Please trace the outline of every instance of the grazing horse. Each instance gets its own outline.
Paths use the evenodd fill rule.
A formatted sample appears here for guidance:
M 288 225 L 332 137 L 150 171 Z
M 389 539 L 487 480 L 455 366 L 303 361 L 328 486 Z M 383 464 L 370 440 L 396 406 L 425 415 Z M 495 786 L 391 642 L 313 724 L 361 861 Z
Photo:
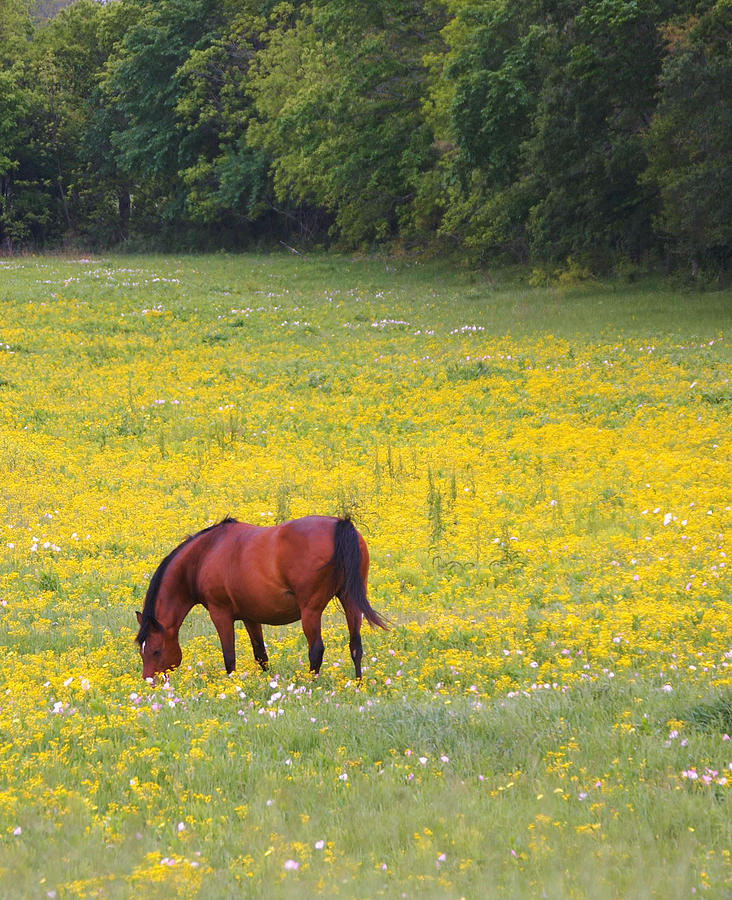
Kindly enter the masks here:
M 181 624 L 192 607 L 199 603 L 206 607 L 220 638 L 227 674 L 235 669 L 234 621 L 243 621 L 251 641 L 256 662 L 266 671 L 268 659 L 261 625 L 281 625 L 300 620 L 308 643 L 310 670 L 318 674 L 325 650 L 321 634 L 321 614 L 334 595 L 340 598 L 349 628 L 350 650 L 357 677 L 361 677 L 362 644 L 360 634 L 362 617 L 375 626 L 386 628 L 386 622 L 368 603 L 366 591 L 369 557 L 366 543 L 348 518 L 309 516 L 266 528 L 243 523 L 228 518 L 186 539 L 161 561 L 149 584 L 142 613 L 137 612 L 139 630 L 136 638 L 143 663 L 143 677 L 147 679 L 180 665 L 182 654 L 178 638 Z

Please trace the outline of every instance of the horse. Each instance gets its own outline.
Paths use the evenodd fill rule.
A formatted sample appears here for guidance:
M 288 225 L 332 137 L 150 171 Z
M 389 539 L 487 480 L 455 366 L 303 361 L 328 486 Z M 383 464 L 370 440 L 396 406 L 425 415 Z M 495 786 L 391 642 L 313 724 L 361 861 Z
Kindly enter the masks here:
M 139 628 L 136 638 L 143 664 L 143 676 L 147 681 L 180 665 L 182 657 L 178 636 L 183 619 L 197 603 L 206 607 L 220 639 L 227 674 L 236 667 L 234 621 L 243 621 L 249 635 L 256 661 L 266 672 L 268 659 L 261 625 L 282 625 L 300 620 L 308 645 L 310 671 L 318 675 L 325 654 L 320 625 L 323 611 L 334 596 L 340 598 L 350 634 L 349 647 L 357 678 L 361 678 L 362 643 L 360 633 L 362 619 L 385 630 L 388 622 L 373 610 L 366 596 L 369 555 L 365 541 L 348 517 L 308 516 L 273 526 L 257 526 L 227 518 L 188 537 L 161 561 L 149 583 L 142 612 L 136 611 Z

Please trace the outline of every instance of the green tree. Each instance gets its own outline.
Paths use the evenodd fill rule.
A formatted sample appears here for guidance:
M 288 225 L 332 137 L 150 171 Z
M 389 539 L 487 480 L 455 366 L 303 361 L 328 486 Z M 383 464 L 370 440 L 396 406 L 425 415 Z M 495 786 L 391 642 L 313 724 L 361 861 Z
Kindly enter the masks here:
M 0 9 L 0 68 L 6 68 L 11 66 L 23 57 L 33 30 L 30 0 L 4 0 Z
M 139 0 L 127 0 L 127 5 L 135 10 L 134 20 L 116 45 L 107 63 L 103 80 L 104 106 L 108 112 L 107 123 L 111 128 L 109 139 L 119 175 L 129 183 L 133 199 L 133 226 L 143 233 L 157 231 L 162 227 L 181 238 L 187 227 L 186 192 L 180 172 L 196 161 L 189 137 L 178 121 L 176 109 L 181 96 L 181 78 L 178 73 L 192 52 L 206 46 L 222 22 L 222 5 L 214 0 L 162 0 L 152 5 Z
M 556 49 L 542 85 L 531 137 L 525 148 L 527 178 L 535 201 L 531 209 L 528 226 L 531 249 L 538 255 L 553 260 L 580 253 L 600 265 L 617 254 L 640 257 L 651 249 L 655 193 L 638 182 L 647 164 L 642 136 L 654 109 L 657 80 L 660 71 L 663 47 L 657 27 L 679 5 L 669 1 L 639 3 L 634 0 L 589 0 L 555 32 L 554 44 Z
M 15 176 L 20 162 L 21 149 L 25 138 L 25 124 L 27 112 L 27 98 L 20 86 L 17 72 L 12 69 L 0 69 L 0 249 L 12 249 L 13 241 L 22 236 L 14 211 Z
M 177 71 L 180 93 L 176 106 L 176 118 L 184 130 L 191 162 L 180 173 L 187 192 L 187 209 L 193 220 L 218 229 L 218 241 L 227 241 L 227 233 L 242 237 L 242 229 L 248 229 L 270 211 L 269 196 L 268 157 L 263 151 L 251 147 L 247 140 L 247 131 L 254 114 L 252 97 L 249 88 L 249 68 L 262 46 L 261 39 L 268 20 L 260 13 L 261 4 L 257 3 L 237 13 L 221 34 L 199 49 L 194 49 Z
M 31 100 L 25 81 L 26 59 L 32 27 L 28 3 L 21 0 L 7 0 L 2 10 L 3 14 L 0 18 L 0 249 L 11 249 L 15 241 L 22 240 L 27 234 L 19 203 L 21 188 L 17 181 L 28 137 L 28 117 Z
M 75 234 L 87 244 L 107 246 L 126 240 L 129 232 L 130 198 L 130 183 L 128 175 L 120 166 L 112 145 L 112 136 L 119 128 L 123 118 L 109 105 L 101 83 L 108 62 L 122 38 L 138 19 L 139 10 L 136 4 L 121 2 L 101 5 L 91 0 L 77 0 L 72 6 L 55 18 L 48 30 L 56 62 L 67 90 L 72 95 L 68 102 L 75 112 L 75 138 L 73 167 L 69 184 L 69 197 Z
M 123 235 L 123 224 L 112 215 L 110 192 L 119 200 L 120 190 L 114 179 L 115 168 L 110 162 L 108 134 L 99 145 L 99 125 L 106 120 L 107 115 L 99 85 L 99 79 L 112 49 L 130 23 L 131 5 L 123 3 L 104 5 L 88 0 L 76 0 L 37 32 L 32 54 L 32 72 L 38 86 L 31 135 L 31 144 L 43 162 L 44 182 L 50 191 L 55 214 L 48 222 L 45 237 L 49 239 L 62 232 L 66 239 L 80 240 L 87 244 L 110 244 Z
M 409 219 L 410 204 L 418 190 L 419 174 L 433 164 L 431 135 L 420 108 L 426 92 L 427 73 L 422 58 L 439 39 L 441 12 L 434 4 L 397 0 L 316 0 L 293 17 L 291 7 L 279 6 L 277 26 L 269 31 L 267 47 L 258 54 L 252 79 L 258 117 L 249 130 L 249 141 L 270 155 L 277 199 L 323 208 L 334 218 L 333 230 L 343 245 L 355 245 L 394 236 Z
M 84 189 L 93 187 L 95 209 L 105 185 L 104 166 L 90 154 L 90 124 L 99 113 L 97 82 L 110 48 L 119 35 L 110 24 L 122 19 L 126 5 L 117 3 L 106 6 L 87 0 L 78 0 L 49 21 L 31 27 L 28 16 L 19 16 L 21 38 L 13 43 L 13 63 L 0 70 L 0 117 L 2 121 L 0 163 L 0 229 L 5 243 L 39 244 L 77 237 L 87 243 L 97 239 L 83 203 Z M 1 52 L 7 45 L 7 21 L 3 22 Z
M 660 189 L 661 208 L 655 222 L 674 257 L 696 273 L 700 266 L 715 268 L 729 267 L 732 258 L 732 0 L 720 0 L 700 14 L 670 25 L 665 29 L 666 51 L 660 82 L 661 88 L 658 106 L 649 129 L 646 144 L 650 161 L 646 181 Z
M 658 27 L 689 4 L 681 0 L 656 0 L 644 4 L 633 0 L 558 0 L 548 3 L 537 0 L 447 0 L 453 17 L 445 33 L 447 46 L 434 113 L 452 149 L 443 163 L 446 203 L 442 229 L 457 236 L 477 253 L 493 253 L 501 249 L 519 258 L 563 259 L 577 253 L 602 266 L 618 254 L 644 256 L 654 244 L 652 221 L 657 201 L 655 190 L 640 178 L 647 165 L 644 135 L 655 107 L 664 46 Z
M 530 204 L 523 180 L 523 148 L 532 131 L 543 74 L 547 27 L 539 4 L 526 0 L 488 0 L 445 0 L 451 16 L 443 32 L 447 51 L 432 62 L 437 72 L 427 107 L 428 120 L 443 151 L 440 163 L 444 213 L 440 229 L 480 257 L 502 251 L 524 260 L 528 251 L 526 225 Z

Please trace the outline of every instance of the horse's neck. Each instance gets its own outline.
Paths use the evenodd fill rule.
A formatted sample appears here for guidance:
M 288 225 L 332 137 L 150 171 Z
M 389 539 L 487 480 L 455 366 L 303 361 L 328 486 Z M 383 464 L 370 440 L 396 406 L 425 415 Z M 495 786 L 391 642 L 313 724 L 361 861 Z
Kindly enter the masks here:
M 191 584 L 191 570 L 195 571 L 198 565 L 200 550 L 200 538 L 195 538 L 176 555 L 162 580 L 155 607 L 155 615 L 159 623 L 166 629 L 173 630 L 176 634 L 185 618 L 192 608 L 199 600 L 192 595 Z
M 177 634 L 185 618 L 195 604 L 188 596 L 177 592 L 164 591 L 157 598 L 155 617 L 165 630 L 172 630 Z

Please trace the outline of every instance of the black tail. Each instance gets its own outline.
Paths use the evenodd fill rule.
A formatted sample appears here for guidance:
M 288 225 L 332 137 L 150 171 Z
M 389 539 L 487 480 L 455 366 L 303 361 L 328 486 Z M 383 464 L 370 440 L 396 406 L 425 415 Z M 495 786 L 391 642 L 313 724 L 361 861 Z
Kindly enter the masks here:
M 360 571 L 361 555 L 358 532 L 348 517 L 336 520 L 334 539 L 334 552 L 330 561 L 333 566 L 337 594 L 343 603 L 351 602 L 360 610 L 366 620 L 372 625 L 387 629 L 388 625 L 384 618 L 374 611 L 368 601 Z

